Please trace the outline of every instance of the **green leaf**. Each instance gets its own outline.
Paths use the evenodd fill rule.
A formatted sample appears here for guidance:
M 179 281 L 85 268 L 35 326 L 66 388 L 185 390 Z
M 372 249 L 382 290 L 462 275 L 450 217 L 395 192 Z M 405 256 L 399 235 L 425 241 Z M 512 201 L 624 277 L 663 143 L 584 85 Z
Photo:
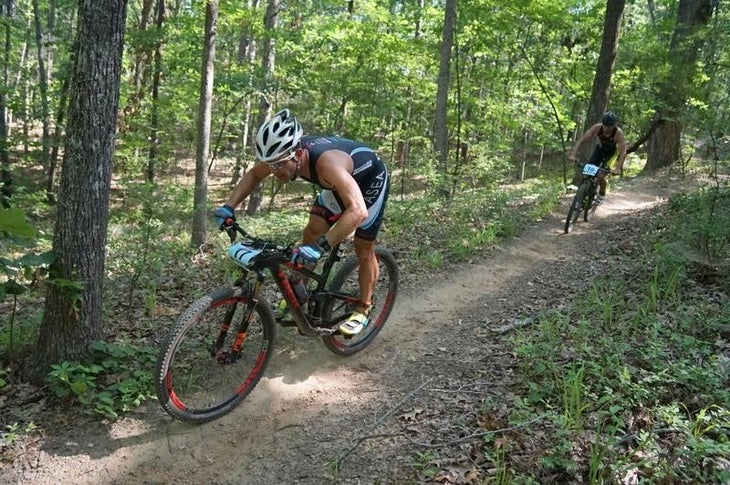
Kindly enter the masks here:
M 26 287 L 17 283 L 17 282 L 13 280 L 9 280 L 0 286 L 2 289 L 0 292 L 0 298 L 6 294 L 13 295 L 21 295 L 27 291 Z
M 83 382 L 73 382 L 70 386 L 74 393 L 78 395 L 80 395 L 84 394 L 88 390 L 88 386 Z
M 14 208 L 4 209 L 6 208 L 0 208 L 0 230 L 15 235 L 27 238 L 35 238 L 38 232 L 36 228 L 26 222 L 24 213 L 20 209 Z

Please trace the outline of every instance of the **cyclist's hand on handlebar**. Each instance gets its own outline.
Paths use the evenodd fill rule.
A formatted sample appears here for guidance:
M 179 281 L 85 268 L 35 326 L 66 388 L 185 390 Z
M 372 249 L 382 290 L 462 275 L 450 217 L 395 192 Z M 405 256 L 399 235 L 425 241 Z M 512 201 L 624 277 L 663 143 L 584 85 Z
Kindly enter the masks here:
M 213 215 L 216 219 L 216 222 L 221 231 L 233 225 L 236 220 L 234 210 L 231 206 L 225 204 L 216 210 Z
M 291 261 L 293 264 L 312 265 L 316 264 L 323 255 L 325 251 L 322 247 L 315 243 L 312 243 L 295 248 L 292 252 L 292 256 Z
M 621 170 L 613 169 L 611 171 L 610 169 L 610 174 L 613 175 L 619 175 L 621 174 Z

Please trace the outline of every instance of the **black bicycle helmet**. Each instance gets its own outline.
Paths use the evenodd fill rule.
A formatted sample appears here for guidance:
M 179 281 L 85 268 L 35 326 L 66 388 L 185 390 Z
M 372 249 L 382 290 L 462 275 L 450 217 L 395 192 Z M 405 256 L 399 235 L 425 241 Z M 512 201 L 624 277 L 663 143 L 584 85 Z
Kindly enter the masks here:
M 606 126 L 612 126 L 616 125 L 618 121 L 618 117 L 617 116 L 614 112 L 608 111 L 604 113 L 601 119 L 601 123 Z
M 288 109 L 283 109 L 278 112 L 260 126 L 257 134 L 255 148 L 257 158 L 261 161 L 268 162 L 276 160 L 291 153 L 296 147 L 303 133 L 301 125 Z

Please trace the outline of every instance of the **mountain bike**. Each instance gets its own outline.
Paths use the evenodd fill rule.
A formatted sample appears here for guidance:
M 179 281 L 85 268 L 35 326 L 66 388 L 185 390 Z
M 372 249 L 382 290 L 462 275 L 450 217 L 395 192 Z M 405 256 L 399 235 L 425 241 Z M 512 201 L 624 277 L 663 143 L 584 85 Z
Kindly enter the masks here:
M 277 325 L 296 327 L 300 335 L 320 338 L 329 350 L 341 356 L 353 355 L 369 345 L 384 326 L 392 310 L 398 290 L 398 268 L 394 255 L 382 248 L 376 248 L 379 274 L 371 304 L 368 325 L 356 336 L 345 336 L 338 329 L 354 310 L 359 298 L 358 262 L 354 255 L 344 259 L 339 244 L 334 246 L 318 271 L 292 262 L 293 244 L 283 245 L 253 236 L 234 222 L 227 230 L 231 243 L 228 253 L 242 273 L 231 286 L 222 287 L 195 301 L 180 315 L 163 342 L 156 369 L 156 390 L 160 405 L 169 415 L 181 421 L 199 424 L 214 420 L 228 413 L 244 400 L 259 382 L 274 352 Z M 291 321 L 276 320 L 266 296 L 265 283 L 272 277 L 290 310 Z M 296 271 L 307 281 L 307 301 L 301 304 L 289 278 Z M 239 234 L 243 240 L 234 242 Z
M 598 205 L 595 200 L 598 187 L 598 175 L 601 173 L 610 173 L 609 169 L 597 166 L 590 163 L 580 164 L 581 172 L 583 177 L 571 202 L 565 222 L 564 232 L 567 234 L 571 232 L 582 211 L 585 223 L 590 221 L 594 214 Z

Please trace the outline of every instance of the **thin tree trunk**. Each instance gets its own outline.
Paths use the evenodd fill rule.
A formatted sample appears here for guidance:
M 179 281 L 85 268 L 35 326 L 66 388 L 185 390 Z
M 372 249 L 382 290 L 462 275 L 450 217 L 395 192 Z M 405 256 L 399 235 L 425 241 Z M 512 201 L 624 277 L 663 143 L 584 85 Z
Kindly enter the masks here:
M 448 172 L 448 101 L 450 74 L 451 52 L 452 51 L 457 12 L 456 5 L 456 0 L 446 0 L 444 16 L 444 22 L 440 54 L 440 64 L 437 85 L 437 92 L 434 119 L 434 148 L 438 163 L 438 171 L 445 176 Z M 442 190 L 446 190 L 445 186 Z
M 50 157 L 50 113 L 48 95 L 48 81 L 44 58 L 43 36 L 42 32 L 38 0 L 33 0 L 34 23 L 35 29 L 35 37 L 37 48 L 38 76 L 41 101 L 42 133 L 42 138 L 41 142 L 42 150 L 42 155 L 41 164 L 47 172 L 46 192 L 49 200 L 53 200 L 53 195 L 55 188 L 55 174 L 50 171 L 49 163 Z
M 11 33 L 10 20 L 12 16 L 12 0 L 4 0 L 0 6 L 2 10 L 0 17 L 5 18 L 5 36 L 2 72 L 2 86 L 0 86 L 0 180 L 2 183 L 2 187 L 0 191 L 0 202 L 4 208 L 10 207 L 10 200 L 13 194 L 13 180 L 10 168 L 10 160 L 8 148 L 8 131 L 6 121 L 6 93 L 8 85 L 10 57 L 12 45 L 11 40 Z
M 150 117 L 150 130 L 148 160 L 146 175 L 146 179 L 149 184 L 154 183 L 156 172 L 156 167 L 157 151 L 159 144 L 159 121 L 158 116 L 159 94 L 162 72 L 162 30 L 164 21 L 165 5 L 164 0 L 157 0 L 156 5 L 156 13 L 155 22 L 158 35 L 154 53 L 152 88 L 151 110 Z
M 207 208 L 207 192 L 208 178 L 207 163 L 210 151 L 211 120 L 216 37 L 217 33 L 218 9 L 218 0 L 209 0 L 206 5 L 205 35 L 201 73 L 201 82 L 199 108 L 197 128 L 198 137 L 197 142 L 194 199 L 194 208 L 191 244 L 195 247 L 201 246 L 207 239 L 207 231 L 209 216 Z
M 273 36 L 273 32 L 276 28 L 278 23 L 278 16 L 280 9 L 280 0 L 269 0 L 264 20 L 266 35 L 262 49 L 262 70 L 267 84 L 272 79 L 275 67 L 275 42 Z M 263 200 L 264 190 L 264 184 L 260 184 L 249 196 L 248 204 L 246 210 L 246 214 L 250 216 L 256 214 L 260 209 Z M 261 125 L 271 114 L 271 104 L 267 98 L 266 94 L 267 90 L 264 88 L 259 104 L 258 122 L 257 127 Z

